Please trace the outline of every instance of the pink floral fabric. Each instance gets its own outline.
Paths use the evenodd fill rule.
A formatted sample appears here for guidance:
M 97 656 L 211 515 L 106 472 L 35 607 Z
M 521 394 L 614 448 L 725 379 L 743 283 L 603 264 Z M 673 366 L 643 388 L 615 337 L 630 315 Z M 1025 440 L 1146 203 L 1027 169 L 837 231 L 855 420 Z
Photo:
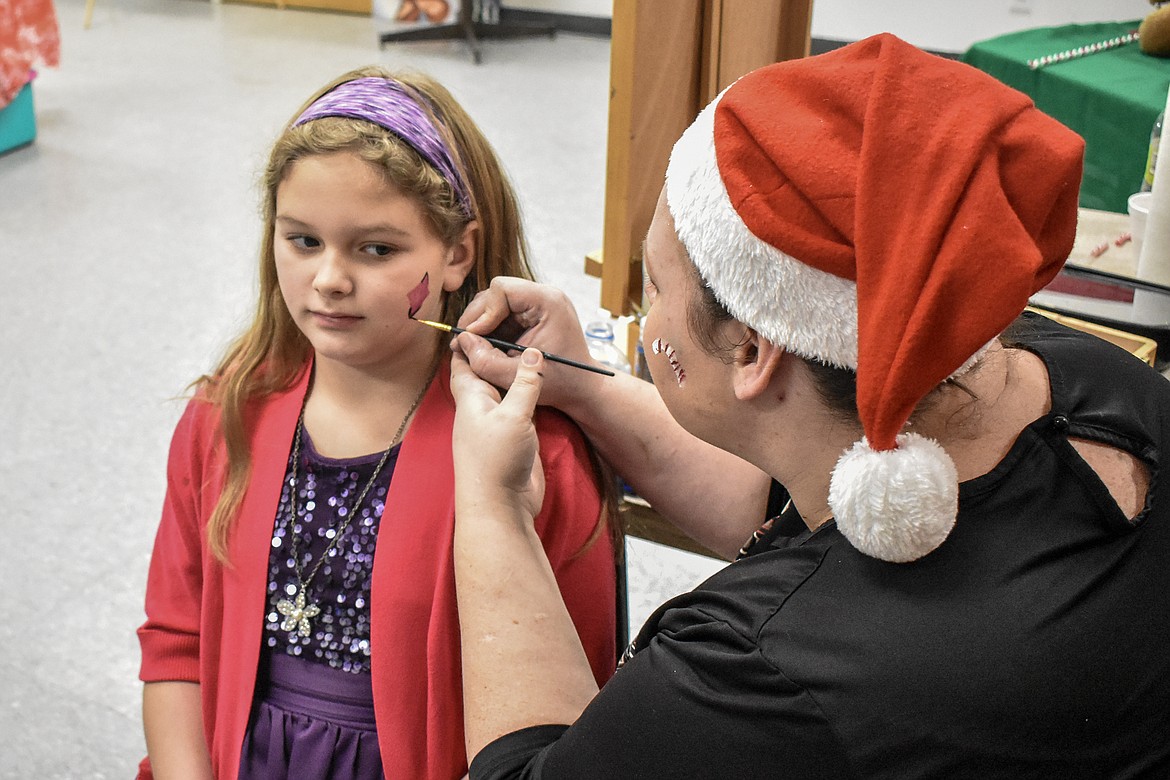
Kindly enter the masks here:
M 33 65 L 57 66 L 59 62 L 59 35 L 55 13 L 51 0 L 0 0 L 0 108 L 6 106 L 29 80 Z

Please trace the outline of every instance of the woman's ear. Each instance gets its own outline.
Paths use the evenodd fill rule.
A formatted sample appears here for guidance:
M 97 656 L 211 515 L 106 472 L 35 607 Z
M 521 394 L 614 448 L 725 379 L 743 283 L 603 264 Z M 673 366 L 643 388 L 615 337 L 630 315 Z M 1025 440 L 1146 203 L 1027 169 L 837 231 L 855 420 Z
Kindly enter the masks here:
M 735 349 L 735 356 L 733 376 L 733 388 L 737 399 L 745 401 L 753 400 L 762 396 L 774 385 L 774 381 L 779 375 L 782 359 L 787 353 L 784 349 L 763 338 L 755 330 L 747 329 L 745 337 Z
M 445 292 L 452 292 L 458 290 L 474 267 L 478 254 L 478 249 L 480 238 L 479 226 L 477 221 L 471 221 L 467 225 L 459 239 L 450 249 L 450 257 L 443 272 L 442 287 Z

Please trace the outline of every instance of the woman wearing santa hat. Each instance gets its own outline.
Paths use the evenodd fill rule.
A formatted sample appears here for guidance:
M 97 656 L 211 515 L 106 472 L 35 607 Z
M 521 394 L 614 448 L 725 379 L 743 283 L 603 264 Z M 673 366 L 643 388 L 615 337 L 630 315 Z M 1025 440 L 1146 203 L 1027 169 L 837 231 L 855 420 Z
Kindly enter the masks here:
M 675 146 L 644 251 L 648 312 L 643 335 L 655 386 L 628 377 L 600 378 L 543 361 L 536 349 L 508 358 L 472 335 L 455 341 L 457 520 L 455 549 L 471 778 L 850 777 L 1170 777 L 1170 504 L 1158 470 L 1170 438 L 1170 383 L 1124 351 L 1021 310 L 1058 271 L 1074 242 L 1083 145 L 1077 136 L 1037 110 L 1027 97 L 962 64 L 930 55 L 886 34 L 820 56 L 769 66 L 743 77 L 704 110 Z M 737 560 L 698 588 L 663 605 L 644 625 L 613 680 L 599 693 L 530 523 L 542 500 L 530 414 L 538 401 L 566 410 L 637 490 L 696 539 Z M 564 297 L 530 284 L 503 279 L 468 308 L 461 325 L 486 334 L 508 319 L 525 330 L 520 342 L 587 360 L 576 316 Z M 509 389 L 504 399 L 481 376 Z

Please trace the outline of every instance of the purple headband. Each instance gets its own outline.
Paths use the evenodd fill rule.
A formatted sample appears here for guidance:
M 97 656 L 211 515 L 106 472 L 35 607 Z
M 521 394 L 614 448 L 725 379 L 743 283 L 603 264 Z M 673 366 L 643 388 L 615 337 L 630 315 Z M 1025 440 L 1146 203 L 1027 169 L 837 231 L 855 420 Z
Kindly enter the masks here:
M 292 126 L 299 126 L 310 121 L 326 117 L 343 117 L 369 121 L 389 131 L 411 147 L 436 169 L 453 188 L 465 215 L 470 219 L 473 215 L 469 195 L 448 148 L 431 118 L 412 95 L 396 82 L 381 77 L 365 77 L 342 83 L 313 102 L 294 122 Z

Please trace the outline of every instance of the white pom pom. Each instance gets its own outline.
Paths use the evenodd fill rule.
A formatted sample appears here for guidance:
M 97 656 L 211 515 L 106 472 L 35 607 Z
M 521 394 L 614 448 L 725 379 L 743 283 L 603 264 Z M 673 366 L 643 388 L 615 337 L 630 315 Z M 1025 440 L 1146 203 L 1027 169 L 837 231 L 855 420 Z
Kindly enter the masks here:
M 874 451 L 864 438 L 841 456 L 831 477 L 829 502 L 839 529 L 856 548 L 865 554 L 885 561 L 901 563 L 917 560 L 942 544 L 953 527 L 958 509 L 958 479 L 953 461 L 936 441 L 909 432 L 897 437 L 897 448 L 887 451 Z

